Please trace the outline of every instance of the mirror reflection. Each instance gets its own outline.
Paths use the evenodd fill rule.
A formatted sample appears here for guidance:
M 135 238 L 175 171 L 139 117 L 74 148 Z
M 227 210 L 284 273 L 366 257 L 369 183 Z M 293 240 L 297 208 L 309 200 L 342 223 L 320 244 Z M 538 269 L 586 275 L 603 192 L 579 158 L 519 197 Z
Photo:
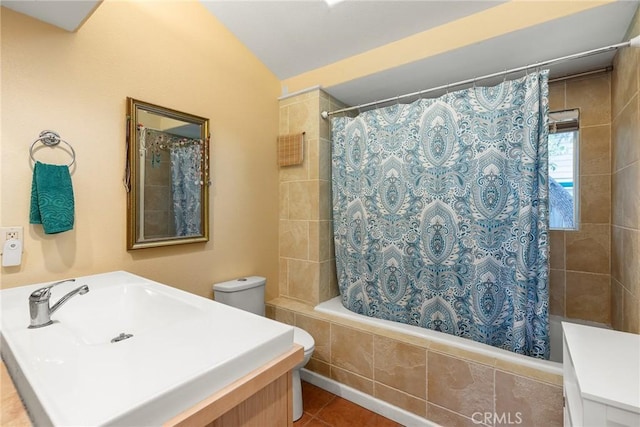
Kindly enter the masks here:
M 159 246 L 208 241 L 208 136 L 208 119 L 128 98 L 128 187 L 129 192 L 128 215 L 128 249 L 134 249 Z

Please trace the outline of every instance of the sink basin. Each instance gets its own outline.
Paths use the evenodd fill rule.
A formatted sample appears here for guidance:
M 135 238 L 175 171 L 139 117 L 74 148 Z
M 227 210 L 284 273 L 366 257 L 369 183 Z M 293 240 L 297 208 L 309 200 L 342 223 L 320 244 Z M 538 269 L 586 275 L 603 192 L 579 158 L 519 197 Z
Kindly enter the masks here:
M 52 291 L 52 303 L 71 290 L 85 284 L 89 286 L 89 294 L 74 297 L 52 315 L 53 325 L 29 330 L 28 295 L 48 283 L 43 283 L 0 291 L 2 356 L 35 425 L 80 425 L 87 426 L 110 425 L 159 425 L 229 384 L 289 350 L 293 344 L 293 329 L 289 326 L 261 317 L 125 272 L 120 271 L 84 277 L 56 286 Z M 111 342 L 122 334 L 130 337 Z
M 61 328 L 67 329 L 75 336 L 79 344 L 96 345 L 108 343 L 120 333 L 131 334 L 135 337 L 167 327 L 174 324 L 192 319 L 202 313 L 200 307 L 191 303 L 188 294 L 186 298 L 179 298 L 174 295 L 170 295 L 144 283 L 133 283 L 101 287 L 96 287 L 83 296 L 74 298 L 67 303 L 72 309 L 62 308 L 53 315 L 53 319 L 59 323 Z M 74 284 L 71 288 L 78 285 Z

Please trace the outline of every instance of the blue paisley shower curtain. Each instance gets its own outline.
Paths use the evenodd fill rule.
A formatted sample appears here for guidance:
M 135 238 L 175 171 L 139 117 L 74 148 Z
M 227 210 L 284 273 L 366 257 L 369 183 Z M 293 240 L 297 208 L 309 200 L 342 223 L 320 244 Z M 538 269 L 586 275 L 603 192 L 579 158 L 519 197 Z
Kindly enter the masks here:
M 547 128 L 548 96 L 547 71 L 542 71 L 492 87 L 476 87 L 447 94 L 437 99 L 423 99 L 407 105 L 396 105 L 365 112 L 355 118 L 341 117 L 332 119 L 332 181 L 335 249 L 339 285 L 343 304 L 350 310 L 366 315 L 423 327 L 463 337 L 518 353 L 548 359 L 548 211 Z
M 202 153 L 200 144 L 192 143 L 185 145 L 177 145 L 171 148 L 170 152 L 172 181 L 171 185 L 175 230 L 175 236 L 187 236 L 198 235 L 202 234 L 201 221 L 201 190 L 202 182 L 201 169 Z

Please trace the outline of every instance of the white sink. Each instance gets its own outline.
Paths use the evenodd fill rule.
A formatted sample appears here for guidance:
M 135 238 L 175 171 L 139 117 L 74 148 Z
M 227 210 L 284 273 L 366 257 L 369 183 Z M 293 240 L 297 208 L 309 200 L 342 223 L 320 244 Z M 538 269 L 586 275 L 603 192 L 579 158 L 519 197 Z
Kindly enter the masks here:
M 90 293 L 75 296 L 52 315 L 53 325 L 29 330 L 28 296 L 36 289 L 49 284 L 44 283 L 0 291 L 1 316 L 2 356 L 30 413 L 35 425 L 86 426 L 111 425 L 158 425 L 290 349 L 293 343 L 293 328 L 126 272 L 114 272 L 83 277 L 52 288 L 51 305 L 70 290 L 82 285 L 88 285 Z M 131 334 L 130 338 L 111 343 L 120 333 Z

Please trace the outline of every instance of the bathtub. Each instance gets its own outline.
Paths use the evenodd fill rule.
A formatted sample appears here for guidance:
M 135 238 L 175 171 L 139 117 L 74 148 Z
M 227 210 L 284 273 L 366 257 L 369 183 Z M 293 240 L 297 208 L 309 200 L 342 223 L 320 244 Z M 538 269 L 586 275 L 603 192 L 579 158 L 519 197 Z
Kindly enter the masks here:
M 599 327 L 606 327 L 605 325 L 589 322 L 569 320 L 556 316 L 550 316 L 550 360 L 544 360 L 521 355 L 463 338 L 419 327 L 381 319 L 364 316 L 350 311 L 341 304 L 341 297 L 336 297 L 316 306 L 315 311 L 341 317 L 365 324 L 416 337 L 452 346 L 475 353 L 540 370 L 553 374 L 562 375 L 562 322 L 567 321 Z
M 76 278 L 75 282 L 65 282 L 52 289 L 52 303 L 79 285 L 88 285 L 89 293 L 72 298 L 50 317 L 54 324 L 35 329 L 26 328 L 30 323 L 28 297 L 35 290 L 50 283 L 43 283 L 0 291 L 0 333 L 2 357 L 35 426 L 62 425 L 106 426 L 111 425 L 160 425 L 214 393 L 290 350 L 293 344 L 293 328 L 123 271 Z M 122 340 L 121 333 L 132 336 Z

